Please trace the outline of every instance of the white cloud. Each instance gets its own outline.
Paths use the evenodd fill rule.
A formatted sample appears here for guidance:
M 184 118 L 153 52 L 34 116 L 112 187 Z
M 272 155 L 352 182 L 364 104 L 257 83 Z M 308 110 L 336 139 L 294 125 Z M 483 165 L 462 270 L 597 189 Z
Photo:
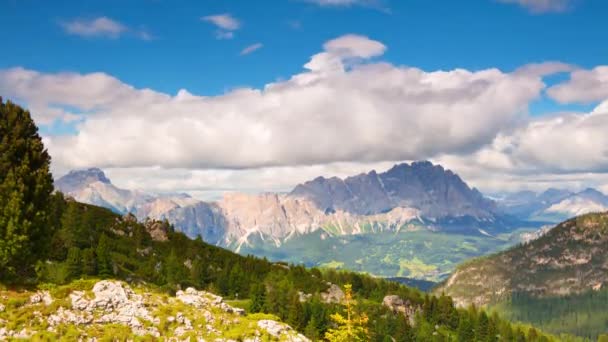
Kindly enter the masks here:
M 212 15 L 201 17 L 201 20 L 215 25 L 218 29 L 216 32 L 216 39 L 232 39 L 234 36 L 234 31 L 238 30 L 242 26 L 239 20 L 235 18 L 230 14 L 225 13 L 223 14 Z
M 533 13 L 561 12 L 568 10 L 572 4 L 573 0 L 496 0 L 503 3 L 508 3 L 517 4 Z
M 149 33 L 144 30 L 135 30 L 117 21 L 104 16 L 105 17 L 101 17 L 90 19 L 77 19 L 65 22 L 60 22 L 60 24 L 67 33 L 84 37 L 98 37 L 117 38 L 126 33 L 132 33 L 134 36 L 144 40 L 149 40 L 153 37 Z
M 239 21 L 231 15 L 226 13 L 227 14 L 222 14 L 206 16 L 201 18 L 203 20 L 212 23 L 218 27 L 222 29 L 231 31 L 239 29 L 241 25 Z
M 380 8 L 382 4 L 382 0 L 303 0 L 306 2 L 315 4 L 319 6 L 326 7 L 342 7 L 359 6 L 372 7 L 376 7 Z
M 262 48 L 264 44 L 260 43 L 255 43 L 244 48 L 240 53 L 240 55 L 247 55 L 252 53 Z
M 378 56 L 384 54 L 386 46 L 378 41 L 372 40 L 367 37 L 353 34 L 349 34 L 329 41 L 324 44 L 324 48 L 327 52 L 343 58 L 349 58 L 353 57 L 364 58 L 369 58 Z
M 468 155 L 445 155 L 435 158 L 436 161 L 453 168 L 482 188 L 496 190 L 528 188 L 537 190 L 551 186 L 567 187 L 576 189 L 588 186 L 603 186 L 608 184 L 608 137 L 605 133 L 608 129 L 608 99 L 589 113 L 559 113 L 552 116 L 523 121 L 516 127 L 499 133 L 492 143 Z
M 591 70 L 577 70 L 571 73 L 571 77 L 569 81 L 554 86 L 548 89 L 548 94 L 554 99 L 562 103 L 587 103 L 601 101 L 608 98 L 608 66 L 599 66 Z
M 395 161 L 429 159 L 444 163 L 483 188 L 490 182 L 508 184 L 514 175 L 523 175 L 521 179 L 566 173 L 579 174 L 608 170 L 608 141 L 604 133 L 608 128 L 608 101 L 587 114 L 562 114 L 530 121 L 527 111 L 528 104 L 541 96 L 545 88 L 542 77 L 548 74 L 573 70 L 571 66 L 559 63 L 530 64 L 509 73 L 494 69 L 472 71 L 461 69 L 428 72 L 419 69 L 369 60 L 380 55 L 387 49 L 383 44 L 361 36 L 348 35 L 326 42 L 323 51 L 311 57 L 304 70 L 287 80 L 267 84 L 262 89 L 242 88 L 217 96 L 198 96 L 181 89 L 175 96 L 148 89 L 137 89 L 107 74 L 42 73 L 21 68 L 0 70 L 0 93 L 27 104 L 39 122 L 56 118 L 73 119 L 74 113 L 80 116 L 76 136 L 48 136 L 45 140 L 53 158 L 53 168 L 58 175 L 72 168 L 95 166 L 114 170 L 138 179 L 137 172 L 157 170 L 148 182 L 137 180 L 144 188 L 157 181 L 161 190 L 189 189 L 202 192 L 219 188 L 235 189 L 251 187 L 259 189 L 287 189 L 297 182 L 322 174 L 352 174 L 380 165 L 384 169 Z M 163 179 L 184 173 L 192 176 Z

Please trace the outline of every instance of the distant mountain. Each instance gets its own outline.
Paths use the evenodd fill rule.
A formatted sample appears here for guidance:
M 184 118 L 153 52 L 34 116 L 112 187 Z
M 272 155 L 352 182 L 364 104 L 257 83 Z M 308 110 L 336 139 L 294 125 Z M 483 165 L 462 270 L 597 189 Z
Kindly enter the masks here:
M 524 191 L 505 195 L 496 199 L 499 210 L 507 214 L 512 215 L 524 220 L 531 220 L 551 222 L 559 222 L 575 216 L 587 213 L 603 211 L 608 210 L 608 197 L 597 190 L 589 188 L 580 192 L 572 192 L 567 190 L 551 188 L 541 193 L 537 193 L 530 191 Z
M 448 217 L 470 216 L 481 220 L 494 219 L 495 202 L 485 198 L 478 190 L 469 188 L 465 182 L 457 175 L 439 165 L 426 162 L 415 162 L 410 165 L 405 163 L 397 165 L 385 172 L 379 174 L 375 171 L 351 177 L 345 179 L 320 177 L 295 187 L 289 196 L 306 198 L 312 201 L 322 210 L 329 212 L 337 210 L 363 215 L 377 214 L 385 212 L 397 207 L 409 207 L 418 209 L 422 216 L 438 219 Z
M 305 240 L 309 247 L 320 245 L 320 239 L 354 235 L 398 233 L 423 230 L 438 233 L 457 233 L 492 240 L 487 246 L 502 246 L 512 241 L 508 234 L 512 228 L 496 208 L 495 203 L 467 185 L 457 174 L 429 162 L 417 162 L 410 164 L 400 164 L 383 173 L 371 172 L 343 179 L 320 177 L 297 186 L 288 194 L 267 193 L 258 195 L 228 194 L 217 202 L 204 202 L 185 195 L 155 194 L 116 188 L 100 169 L 89 169 L 71 172 L 57 180 L 56 188 L 79 201 L 106 207 L 118 213 L 132 213 L 141 220 L 146 218 L 167 219 L 179 230 L 192 237 L 200 236 L 207 242 L 241 252 L 300 262 L 302 254 L 282 246 L 302 246 L 301 242 Z M 451 245 L 450 262 L 437 267 L 432 267 L 423 272 L 417 269 L 418 261 L 412 262 L 410 252 L 414 245 L 405 248 L 392 258 L 384 258 L 386 264 L 381 274 L 386 276 L 414 274 L 418 277 L 433 279 L 449 271 L 451 266 L 465 257 L 478 255 L 487 249 L 470 246 L 461 252 L 458 243 Z M 309 261 L 311 265 L 319 265 L 330 261 L 320 256 Z M 363 263 L 361 271 L 377 271 L 381 269 L 374 263 L 369 270 Z M 345 260 L 350 266 L 356 260 Z M 378 243 L 388 237 L 378 237 Z M 383 248 L 384 254 L 393 248 Z M 382 254 L 382 251 L 375 251 L 374 255 Z M 395 245 L 400 240 L 391 239 Z M 453 241 L 465 241 L 461 237 Z
M 450 277 L 434 290 L 452 297 L 457 305 L 464 306 L 475 304 L 479 306 L 489 306 L 503 316 L 516 321 L 524 321 L 556 334 L 569 333 L 596 340 L 598 335 L 608 331 L 608 312 L 605 307 L 608 296 L 608 217 L 608 212 L 582 215 L 563 222 L 534 240 L 494 255 L 469 261 L 457 267 Z M 586 191 L 594 197 L 598 193 Z

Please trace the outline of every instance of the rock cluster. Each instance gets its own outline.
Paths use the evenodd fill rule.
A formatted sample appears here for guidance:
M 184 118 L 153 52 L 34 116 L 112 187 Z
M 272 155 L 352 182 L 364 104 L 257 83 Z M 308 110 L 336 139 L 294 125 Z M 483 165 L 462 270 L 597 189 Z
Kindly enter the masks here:
M 306 342 L 311 341 L 304 336 L 300 334 L 295 335 L 290 333 L 294 331 L 289 325 L 272 320 L 259 320 L 258 323 L 258 327 L 265 330 L 271 335 L 278 338 L 282 341 L 297 342 Z
M 199 309 L 207 307 L 216 307 L 222 310 L 227 313 L 233 313 L 242 316 L 245 314 L 245 310 L 239 308 L 235 308 L 231 306 L 224 302 L 222 297 L 203 291 L 198 291 L 192 287 L 188 287 L 185 291 L 177 291 L 176 298 L 180 300 L 187 305 L 191 305 Z
M 161 336 L 155 327 L 145 327 L 141 320 L 143 320 L 157 324 L 160 323 L 158 319 L 153 318 L 145 306 L 142 296 L 137 294 L 129 287 L 120 282 L 112 281 L 100 281 L 94 285 L 92 292 L 95 298 L 88 300 L 84 291 L 75 291 L 70 294 L 72 306 L 72 310 L 67 310 L 60 307 L 57 313 L 53 314 L 47 319 L 50 326 L 53 327 L 64 322 L 67 322 L 79 325 L 95 323 L 102 324 L 110 324 L 114 323 L 126 325 L 132 329 L 133 333 L 142 336 L 148 334 L 155 336 Z
M 396 295 L 386 295 L 383 300 L 383 305 L 387 307 L 395 313 L 402 313 L 409 321 L 411 325 L 414 325 L 414 321 L 415 315 L 418 310 L 419 309 L 412 305 L 409 301 L 405 301 L 400 297 Z

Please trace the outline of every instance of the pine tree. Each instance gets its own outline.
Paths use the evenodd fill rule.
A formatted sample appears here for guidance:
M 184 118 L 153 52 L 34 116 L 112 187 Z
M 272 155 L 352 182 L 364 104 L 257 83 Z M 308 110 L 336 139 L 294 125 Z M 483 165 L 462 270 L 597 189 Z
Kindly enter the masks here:
M 42 257 L 48 245 L 46 241 L 51 234 L 52 228 L 49 223 L 49 210 L 50 196 L 53 189 L 53 182 L 49 169 L 50 157 L 44 147 L 36 126 L 33 121 L 29 112 L 9 101 L 4 103 L 0 97 L 0 279 L 18 273 L 22 275 L 31 271 L 31 267 L 23 267 L 34 264 L 34 260 Z
M 363 314 L 361 315 L 356 312 L 356 301 L 354 301 L 352 293 L 352 286 L 348 284 L 344 286 L 345 290 L 344 303 L 346 313 L 346 317 L 339 313 L 332 314 L 331 318 L 336 325 L 336 327 L 328 330 L 325 334 L 326 339 L 331 342 L 344 342 L 369 341 L 368 331 L 366 326 L 368 321 L 367 315 Z
M 93 249 L 91 248 L 87 248 L 83 250 L 82 250 L 81 254 L 82 264 L 82 273 L 85 275 L 89 275 L 89 276 L 97 274 L 96 273 L 96 262 L 95 253 Z
M 113 267 L 110 252 L 110 241 L 108 237 L 104 234 L 102 234 L 99 240 L 96 250 L 97 265 L 98 271 L 98 275 L 103 278 L 110 278 L 113 274 Z
M 68 251 L 67 258 L 66 262 L 70 278 L 76 278 L 80 276 L 82 268 L 81 265 L 81 250 L 77 247 L 71 247 Z
M 251 296 L 250 312 L 255 313 L 264 311 L 265 302 L 266 298 L 266 290 L 264 285 L 258 283 L 251 286 L 250 293 L 251 291 L 250 298 Z
M 317 341 L 320 340 L 320 334 L 317 320 L 315 316 L 312 316 L 310 320 L 308 322 L 304 330 L 304 334 L 310 339 L 313 341 Z
M 287 321 L 295 330 L 300 330 L 304 327 L 305 323 L 305 319 L 304 312 L 302 304 L 299 299 L 298 293 L 293 293 L 290 300 L 288 312 Z

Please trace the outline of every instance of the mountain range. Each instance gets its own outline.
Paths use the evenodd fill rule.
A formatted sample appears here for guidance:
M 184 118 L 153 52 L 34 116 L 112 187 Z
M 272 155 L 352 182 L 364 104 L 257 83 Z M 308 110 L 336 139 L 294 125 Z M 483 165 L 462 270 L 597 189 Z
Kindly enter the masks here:
M 586 205 L 604 195 L 592 197 L 591 190 L 577 194 L 551 190 L 539 195 L 528 193 L 511 194 L 496 201 L 487 198 L 476 189 L 468 186 L 457 174 L 426 161 L 397 164 L 385 172 L 372 171 L 343 179 L 319 177 L 298 185 L 289 193 L 266 193 L 258 194 L 228 193 L 222 199 L 212 202 L 201 201 L 184 194 L 153 194 L 142 191 L 121 189 L 112 184 L 102 171 L 96 168 L 72 171 L 55 181 L 56 189 L 81 202 L 102 206 L 121 214 L 131 213 L 141 220 L 148 218 L 168 220 L 178 230 L 193 238 L 199 236 L 206 242 L 243 253 L 314 266 L 345 268 L 385 276 L 412 277 L 436 281 L 445 278 L 458 263 L 469 258 L 503 249 L 521 241 L 521 234 L 535 231 L 542 224 L 525 221 L 543 212 L 550 212 L 552 207 L 574 210 L 575 204 L 587 211 Z M 590 198 L 588 202 L 580 202 L 579 198 Z
M 424 222 L 431 226 L 433 222 L 466 218 L 476 222 L 491 222 L 497 219 L 494 202 L 486 198 L 478 191 L 470 188 L 455 174 L 429 162 L 416 162 L 411 164 L 400 164 L 383 173 L 373 171 L 344 179 L 319 177 L 311 181 L 298 185 L 288 194 L 267 193 L 256 195 L 237 193 L 226 194 L 221 200 L 214 202 L 204 202 L 183 194 L 156 195 L 139 191 L 121 189 L 114 186 L 101 170 L 95 168 L 70 172 L 56 181 L 56 186 L 59 190 L 81 202 L 107 207 L 118 213 L 130 212 L 141 218 L 167 219 L 180 230 L 193 237 L 200 235 L 207 242 L 225 246 L 246 244 L 255 236 L 273 241 L 278 245 L 293 236 L 307 234 L 320 229 L 332 235 L 346 235 L 387 230 L 396 231 L 403 229 L 411 222 Z
M 514 193 L 510 193 L 499 196 L 495 199 L 499 210 L 506 214 L 515 216 L 525 220 L 542 221 L 556 223 L 560 222 L 572 217 L 588 213 L 604 211 L 608 210 L 608 197 L 596 189 L 588 188 L 579 192 L 573 192 L 568 190 L 551 188 L 543 192 L 537 193 L 530 191 L 523 191 Z

